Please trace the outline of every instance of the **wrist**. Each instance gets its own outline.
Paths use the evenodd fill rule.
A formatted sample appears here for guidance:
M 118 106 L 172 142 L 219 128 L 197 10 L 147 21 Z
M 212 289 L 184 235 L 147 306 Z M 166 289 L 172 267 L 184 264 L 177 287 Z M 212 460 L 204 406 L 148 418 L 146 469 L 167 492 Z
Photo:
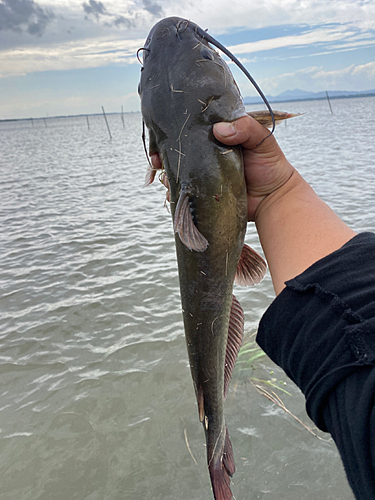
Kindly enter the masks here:
M 287 166 L 279 177 L 277 183 L 272 187 L 272 191 L 258 198 L 254 204 L 255 206 L 254 214 L 251 220 L 257 224 L 264 216 L 267 216 L 268 211 L 278 210 L 277 209 L 276 205 L 284 203 L 284 199 L 299 189 L 303 189 L 307 184 L 301 176 L 288 161 Z
M 317 195 L 309 184 L 294 170 L 288 181 L 265 198 L 259 206 L 255 218 L 256 226 L 271 274 L 276 294 L 283 290 L 285 281 L 300 274 L 316 261 L 338 249 L 353 237 L 356 233 L 347 226 Z

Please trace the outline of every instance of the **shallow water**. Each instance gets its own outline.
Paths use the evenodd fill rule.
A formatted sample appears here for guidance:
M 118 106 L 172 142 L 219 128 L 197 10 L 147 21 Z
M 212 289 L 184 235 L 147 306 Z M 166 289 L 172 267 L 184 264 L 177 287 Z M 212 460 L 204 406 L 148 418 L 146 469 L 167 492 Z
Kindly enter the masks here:
M 0 155 L 1 292 L 0 305 L 0 498 L 5 500 L 132 499 L 200 500 L 212 498 L 206 464 L 203 432 L 198 417 L 184 339 L 171 217 L 164 206 L 165 190 L 159 182 L 142 189 L 147 164 L 141 141 L 141 119 L 138 113 L 125 115 L 125 129 L 118 114 L 108 116 L 113 137 L 110 141 L 102 116 L 90 117 L 90 131 L 83 117 L 43 120 L 0 123 L 1 142 Z M 269 380 L 292 395 L 275 390 L 291 412 L 311 427 L 300 392 L 265 356 L 254 363 L 238 363 L 224 410 L 234 449 L 237 469 L 232 488 L 237 499 L 293 499 L 304 500 L 353 499 L 335 445 L 324 433 L 314 436 L 291 416 L 256 392 L 252 384 L 255 379 Z M 375 98 L 332 100 L 333 116 L 325 101 L 287 103 L 281 109 L 306 113 L 278 127 L 276 135 L 288 158 L 338 214 L 357 231 L 375 231 L 374 182 L 375 154 L 373 146 Z M 256 330 L 260 317 L 274 297 L 269 275 L 256 289 L 236 288 L 236 294 L 246 312 L 246 337 Z M 254 228 L 249 224 L 246 241 L 260 251 Z

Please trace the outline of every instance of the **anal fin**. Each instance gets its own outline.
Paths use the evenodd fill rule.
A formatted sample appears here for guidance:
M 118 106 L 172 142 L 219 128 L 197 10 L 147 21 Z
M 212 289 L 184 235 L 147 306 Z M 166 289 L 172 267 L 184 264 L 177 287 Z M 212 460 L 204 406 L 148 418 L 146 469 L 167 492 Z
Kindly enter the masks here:
M 226 352 L 225 358 L 224 379 L 224 401 L 226 398 L 228 393 L 229 385 L 237 358 L 242 342 L 244 327 L 244 312 L 239 302 L 233 294 L 232 298 L 232 302 L 230 314 Z
M 267 265 L 264 259 L 254 250 L 250 247 L 248 245 L 244 244 L 240 258 L 237 267 L 235 278 L 235 283 L 242 286 L 247 286 L 254 285 L 260 282 L 263 278 L 267 269 Z

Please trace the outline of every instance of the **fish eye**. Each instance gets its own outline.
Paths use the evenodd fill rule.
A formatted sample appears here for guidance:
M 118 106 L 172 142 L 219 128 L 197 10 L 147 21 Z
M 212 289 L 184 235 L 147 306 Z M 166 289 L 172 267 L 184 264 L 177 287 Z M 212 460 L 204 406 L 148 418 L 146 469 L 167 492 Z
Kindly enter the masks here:
M 214 57 L 212 51 L 206 47 L 202 47 L 201 50 L 201 56 L 205 59 L 210 60 L 214 60 Z

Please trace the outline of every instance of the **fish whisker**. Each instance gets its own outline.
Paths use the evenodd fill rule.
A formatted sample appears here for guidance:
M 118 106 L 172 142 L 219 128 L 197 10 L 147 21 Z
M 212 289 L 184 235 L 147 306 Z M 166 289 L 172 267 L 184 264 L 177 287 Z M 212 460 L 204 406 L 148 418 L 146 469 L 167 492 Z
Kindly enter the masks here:
M 150 49 L 149 49 L 145 47 L 142 47 L 138 49 L 136 55 L 139 62 L 143 67 L 143 62 L 141 61 L 139 57 L 139 52 L 141 51 L 145 51 L 143 50 L 150 52 Z

